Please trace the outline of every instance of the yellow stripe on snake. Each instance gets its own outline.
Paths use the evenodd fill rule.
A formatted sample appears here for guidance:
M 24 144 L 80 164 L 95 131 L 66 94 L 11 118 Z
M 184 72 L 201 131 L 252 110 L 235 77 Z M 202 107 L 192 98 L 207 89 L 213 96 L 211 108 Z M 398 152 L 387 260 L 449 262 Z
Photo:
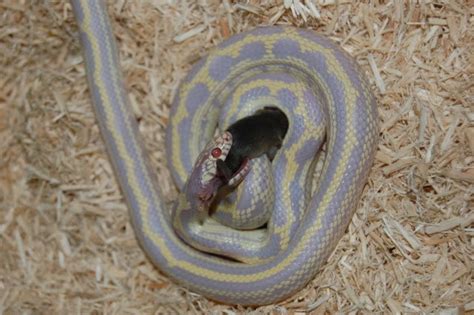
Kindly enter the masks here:
M 141 245 L 153 263 L 164 273 L 182 285 L 211 299 L 231 304 L 258 305 L 277 302 L 297 292 L 312 279 L 333 251 L 351 219 L 372 164 L 378 135 L 378 121 L 375 101 L 366 78 L 352 59 L 331 41 L 311 31 L 289 27 L 267 27 L 236 35 L 225 41 L 209 55 L 196 64 L 181 85 L 172 107 L 167 134 L 168 164 L 176 184 L 184 190 L 171 210 L 167 206 L 144 149 L 123 83 L 116 46 L 106 9 L 102 1 L 72 0 L 85 58 L 90 90 L 98 122 L 121 188 L 129 207 L 134 229 Z M 288 117 L 289 127 L 281 148 L 271 163 L 265 156 L 250 161 L 250 172 L 229 199 L 218 205 L 215 216 L 202 218 L 202 211 L 193 207 L 195 199 L 186 193 L 193 190 L 193 172 L 202 168 L 215 175 L 215 161 L 208 157 L 210 148 L 217 146 L 225 152 L 228 148 L 221 138 L 213 139 L 217 127 L 220 133 L 238 119 L 251 114 L 266 106 L 278 107 Z M 325 158 L 312 196 L 311 184 L 320 144 L 325 139 Z M 259 212 L 260 207 L 274 206 L 271 212 Z M 248 224 L 244 223 L 248 217 L 259 218 Z M 231 202 L 236 205 L 230 211 L 227 207 Z M 248 230 L 264 224 L 264 228 Z

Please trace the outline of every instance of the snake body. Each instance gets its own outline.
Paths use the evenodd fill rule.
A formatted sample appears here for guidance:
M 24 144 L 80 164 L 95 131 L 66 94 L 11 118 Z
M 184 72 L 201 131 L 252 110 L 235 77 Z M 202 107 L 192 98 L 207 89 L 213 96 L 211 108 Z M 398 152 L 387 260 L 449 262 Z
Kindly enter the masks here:
M 170 170 L 178 186 L 184 186 L 199 154 L 212 138 L 216 126 L 222 129 L 238 119 L 268 105 L 278 106 L 288 116 L 289 128 L 282 148 L 269 166 L 275 182 L 285 184 L 273 202 L 275 209 L 268 222 L 268 231 L 260 235 L 255 262 L 248 264 L 234 261 L 200 251 L 186 243 L 174 230 L 172 217 L 148 161 L 123 83 L 116 46 L 106 9 L 102 1 L 88 0 L 72 0 L 85 58 L 89 86 L 99 126 L 131 214 L 132 222 L 139 242 L 153 263 L 164 273 L 185 287 L 213 299 L 226 303 L 249 305 L 267 304 L 282 300 L 299 290 L 312 279 L 331 254 L 350 221 L 368 175 L 374 156 L 378 134 L 378 122 L 375 99 L 368 83 L 355 61 L 329 40 L 310 31 L 288 27 L 260 28 L 236 35 L 225 41 L 211 54 L 196 64 L 181 85 L 172 108 L 167 137 L 167 144 Z M 305 188 L 312 176 L 300 174 L 315 167 L 312 156 L 323 137 L 321 131 L 326 131 L 326 155 L 314 194 L 309 198 L 310 189 Z M 186 214 L 192 213 L 185 195 L 180 194 L 173 215 L 186 221 Z M 236 245 L 232 245 L 228 252 L 238 251 Z M 246 241 L 245 234 L 234 237 Z M 258 242 L 255 237 L 250 237 L 250 243 Z M 249 102 L 249 109 L 240 106 Z

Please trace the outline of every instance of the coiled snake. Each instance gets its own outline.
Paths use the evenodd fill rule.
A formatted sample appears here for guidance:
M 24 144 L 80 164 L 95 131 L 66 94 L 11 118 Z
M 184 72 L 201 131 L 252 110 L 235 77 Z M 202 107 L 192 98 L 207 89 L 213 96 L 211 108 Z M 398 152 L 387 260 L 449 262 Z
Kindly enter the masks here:
M 272 163 L 251 160 L 252 171 L 242 183 L 270 174 L 274 179 L 269 181 L 275 193 L 274 208 L 264 230 L 250 231 L 219 227 L 218 219 L 205 219 L 208 224 L 194 218 L 197 211 L 189 206 L 194 203 L 186 193 L 181 193 L 172 215 L 168 210 L 145 153 L 123 84 L 115 42 L 103 1 L 72 0 L 85 58 L 90 91 L 99 125 L 122 190 L 129 207 L 136 236 L 149 257 L 160 270 L 184 286 L 209 298 L 227 303 L 250 305 L 269 304 L 290 296 L 310 281 L 331 254 L 351 219 L 373 160 L 378 135 L 376 103 L 365 76 L 350 57 L 329 40 L 310 31 L 288 27 L 267 27 L 236 35 L 222 43 L 215 51 L 195 65 L 180 87 L 173 105 L 166 139 L 171 171 L 178 186 L 184 187 L 196 159 L 215 145 L 212 139 L 217 124 L 222 130 L 232 122 L 268 105 L 280 108 L 288 118 L 289 126 L 283 145 Z M 325 136 L 326 155 L 314 194 L 309 199 L 312 175 L 304 175 L 313 169 L 317 148 Z M 198 250 L 182 240 L 189 238 L 202 243 L 196 247 L 213 246 L 222 236 L 224 243 L 217 244 L 234 259 L 228 259 Z M 209 228 L 201 238 L 192 234 L 207 224 Z M 192 229 L 188 232 L 178 231 L 178 237 L 173 227 Z M 246 198 L 240 186 L 236 198 Z M 226 243 L 240 239 L 245 245 Z

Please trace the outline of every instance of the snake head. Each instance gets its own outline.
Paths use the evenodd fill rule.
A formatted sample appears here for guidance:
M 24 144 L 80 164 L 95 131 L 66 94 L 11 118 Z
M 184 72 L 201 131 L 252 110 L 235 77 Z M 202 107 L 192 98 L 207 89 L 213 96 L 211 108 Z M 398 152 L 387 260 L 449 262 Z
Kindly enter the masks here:
M 232 134 L 227 131 L 209 142 L 199 156 L 195 164 L 186 186 L 186 193 L 188 201 L 190 201 L 192 208 L 197 209 L 204 212 L 208 210 L 218 191 L 222 186 L 227 185 L 232 188 L 238 186 L 250 170 L 249 158 L 245 158 L 237 172 L 234 173 L 226 166 L 225 161 L 231 149 L 233 142 Z
M 224 179 L 221 175 L 218 169 L 218 163 L 224 162 L 229 152 L 232 145 L 232 134 L 229 132 L 224 132 L 223 134 L 215 138 L 207 144 L 204 150 L 200 153 L 189 178 L 188 179 L 186 187 L 186 191 L 187 199 L 191 202 L 191 207 L 200 211 L 207 211 L 209 208 L 220 187 L 222 187 L 226 183 Z

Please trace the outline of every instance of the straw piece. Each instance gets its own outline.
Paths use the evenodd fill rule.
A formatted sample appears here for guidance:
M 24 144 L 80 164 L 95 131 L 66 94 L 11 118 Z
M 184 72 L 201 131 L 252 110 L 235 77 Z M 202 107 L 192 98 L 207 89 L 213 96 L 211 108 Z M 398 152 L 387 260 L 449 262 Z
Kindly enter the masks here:
M 394 163 L 386 167 L 385 167 L 383 171 L 385 175 L 389 175 L 395 172 L 399 171 L 408 167 L 409 166 L 414 165 L 417 161 L 417 159 L 415 158 L 408 158 L 404 159 L 401 159 Z
M 459 226 L 468 226 L 474 222 L 474 214 L 473 214 L 467 218 L 459 217 L 448 219 L 439 223 L 435 225 L 425 227 L 424 231 L 428 234 L 433 234 L 443 232 L 449 230 L 451 230 Z
M 377 86 L 382 94 L 385 93 L 386 89 L 385 88 L 385 84 L 382 78 L 378 68 L 375 62 L 374 58 L 372 54 L 369 54 L 367 58 L 368 58 L 369 64 L 373 73 L 375 78 L 375 82 Z
M 174 37 L 174 41 L 178 43 L 186 41 L 186 40 L 195 36 L 205 30 L 206 26 L 204 25 L 199 25 L 201 26 L 197 26 L 181 34 Z
M 470 127 L 472 128 L 466 128 L 465 133 L 465 137 L 468 143 L 469 149 L 472 155 L 474 156 L 474 127 Z
M 452 170 L 443 170 L 441 174 L 455 180 L 465 181 L 474 184 L 474 167 L 473 169 L 469 169 L 464 171 Z

